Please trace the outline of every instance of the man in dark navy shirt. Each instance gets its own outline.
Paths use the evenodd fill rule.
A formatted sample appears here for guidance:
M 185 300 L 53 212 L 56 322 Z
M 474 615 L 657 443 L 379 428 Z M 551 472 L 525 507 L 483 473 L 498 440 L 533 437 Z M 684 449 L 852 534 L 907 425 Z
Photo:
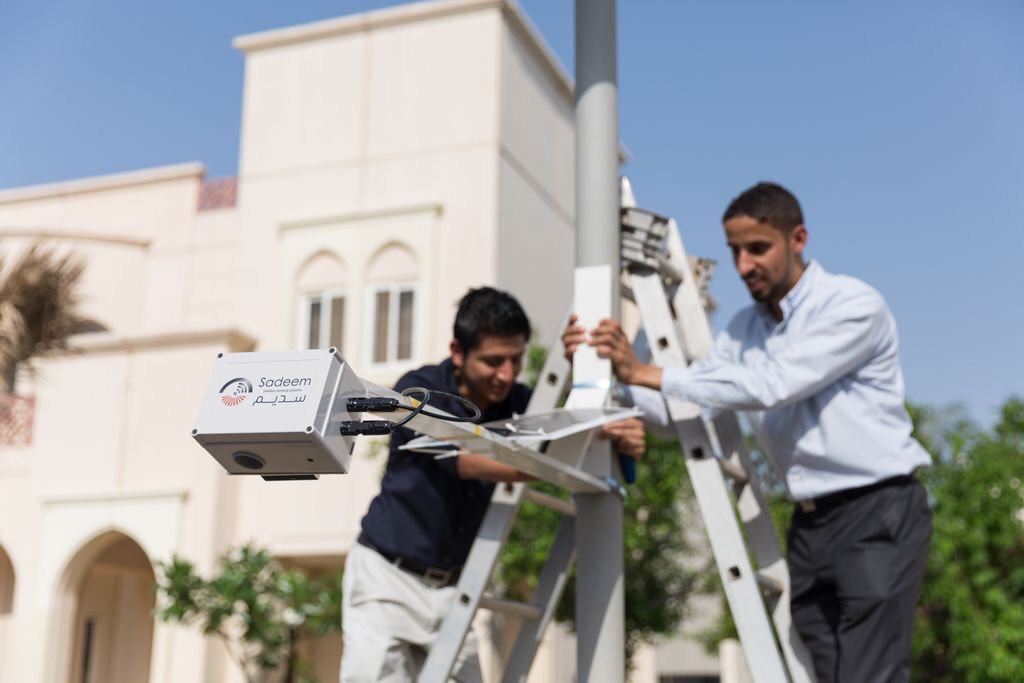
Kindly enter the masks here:
M 344 683 L 376 681 L 415 681 L 455 594 L 455 583 L 487 509 L 495 482 L 521 481 L 528 476 L 486 456 L 462 451 L 440 456 L 398 450 L 414 433 L 402 428 L 392 435 L 388 464 L 379 492 L 362 521 L 362 533 L 347 557 L 344 584 L 343 627 L 345 643 L 340 679 Z M 478 406 L 482 423 L 526 412 L 531 389 L 516 382 L 530 335 L 530 323 L 520 304 L 509 294 L 487 287 L 470 290 L 459 303 L 448 360 L 407 373 L 396 383 L 395 390 L 419 387 L 456 394 Z M 602 434 L 612 439 L 620 452 L 636 457 L 643 454 L 643 425 L 635 419 L 607 425 Z M 452 676 L 456 681 L 479 681 L 481 677 L 474 636 L 469 633 Z M 462 417 L 471 413 L 458 401 L 431 396 L 430 405 Z

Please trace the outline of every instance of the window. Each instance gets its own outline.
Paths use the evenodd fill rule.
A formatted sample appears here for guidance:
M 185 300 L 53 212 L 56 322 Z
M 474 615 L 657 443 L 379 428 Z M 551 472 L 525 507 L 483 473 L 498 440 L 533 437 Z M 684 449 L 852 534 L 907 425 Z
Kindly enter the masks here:
M 323 349 L 334 347 L 343 352 L 344 345 L 347 296 L 346 292 L 347 274 L 341 261 L 331 253 L 321 252 L 309 259 L 300 270 L 297 279 L 298 308 L 296 342 L 300 347 L 310 349 Z
M 373 363 L 385 363 L 412 359 L 415 292 L 414 287 L 397 285 L 389 287 L 375 289 L 372 294 L 373 326 L 372 357 Z
M 403 245 L 396 243 L 391 243 L 379 251 L 372 259 L 367 270 L 366 329 L 366 357 L 369 362 L 377 365 L 408 362 L 414 359 L 416 347 L 414 341 L 417 324 L 417 298 L 419 274 L 417 261 L 412 251 Z
M 309 294 L 305 295 L 304 307 L 305 311 L 304 338 L 304 347 L 310 349 L 318 349 L 334 347 L 341 352 L 343 348 L 345 309 L 346 299 L 343 292 L 335 290 L 326 292 Z

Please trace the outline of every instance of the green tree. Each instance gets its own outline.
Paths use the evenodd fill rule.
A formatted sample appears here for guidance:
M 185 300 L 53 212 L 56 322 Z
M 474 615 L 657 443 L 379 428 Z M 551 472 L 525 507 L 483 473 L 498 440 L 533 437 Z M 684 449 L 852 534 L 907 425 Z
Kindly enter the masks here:
M 932 543 L 914 639 L 914 672 L 918 680 L 960 682 L 1024 681 L 1024 401 L 1014 397 L 1003 405 L 1000 418 L 991 433 L 980 432 L 968 422 L 960 421 L 943 435 L 945 451 L 925 477 L 936 502 Z
M 233 551 L 219 560 L 220 575 L 208 580 L 199 576 L 189 561 L 176 557 L 159 565 L 160 573 L 156 587 L 159 598 L 158 618 L 164 621 L 198 626 L 204 634 L 219 637 L 250 683 L 263 683 L 272 672 L 284 669 L 283 680 L 289 683 L 313 681 L 306 672 L 307 667 L 298 654 L 298 644 L 302 638 L 321 636 L 341 630 L 341 572 L 322 579 L 314 579 L 297 570 L 286 570 L 264 550 L 247 545 Z

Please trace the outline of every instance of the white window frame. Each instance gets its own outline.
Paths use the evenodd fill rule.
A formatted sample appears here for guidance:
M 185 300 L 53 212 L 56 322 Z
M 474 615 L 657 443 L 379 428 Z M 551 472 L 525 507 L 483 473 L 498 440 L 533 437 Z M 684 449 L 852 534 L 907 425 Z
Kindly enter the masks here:
M 364 339 L 364 356 L 366 365 L 378 369 L 403 369 L 415 365 L 417 361 L 417 331 L 420 325 L 420 313 L 421 299 L 419 283 L 407 281 L 372 285 L 368 287 L 365 303 L 367 312 Z M 389 310 L 387 352 L 385 361 L 374 361 L 376 318 L 376 296 L 383 292 L 389 293 Z M 399 337 L 398 328 L 400 309 L 400 294 L 411 291 L 413 298 L 410 349 L 410 357 L 405 359 L 397 359 Z
M 306 292 L 300 295 L 299 326 L 297 332 L 297 347 L 303 349 L 309 349 L 309 340 L 310 310 L 313 302 L 319 299 L 321 306 L 321 316 L 318 348 L 330 348 L 330 302 L 335 298 L 343 298 L 345 302 L 345 311 L 342 323 L 342 337 L 340 351 L 344 354 L 349 345 L 347 342 L 349 325 L 345 323 L 350 319 L 351 301 L 347 288 L 331 288 L 323 290 Z

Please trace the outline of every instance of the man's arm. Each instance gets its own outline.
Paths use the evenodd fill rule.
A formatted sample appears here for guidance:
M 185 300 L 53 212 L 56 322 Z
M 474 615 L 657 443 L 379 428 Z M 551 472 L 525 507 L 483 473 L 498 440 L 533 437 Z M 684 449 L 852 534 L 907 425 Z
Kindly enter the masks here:
M 876 292 L 865 290 L 829 310 L 807 325 L 789 345 L 779 352 L 752 363 L 732 363 L 717 359 L 696 362 L 687 368 L 671 368 L 664 370 L 638 362 L 619 324 L 614 321 L 603 321 L 591 334 L 589 343 L 597 348 L 599 356 L 611 359 L 617 376 L 623 382 L 660 389 L 666 394 L 706 406 L 736 410 L 764 410 L 794 402 L 814 394 L 865 363 L 887 340 L 893 332 L 885 304 Z
M 511 466 L 480 454 L 467 451 L 460 451 L 456 464 L 456 472 L 461 479 L 470 479 L 497 482 L 510 482 L 531 481 L 535 478 L 518 470 Z

